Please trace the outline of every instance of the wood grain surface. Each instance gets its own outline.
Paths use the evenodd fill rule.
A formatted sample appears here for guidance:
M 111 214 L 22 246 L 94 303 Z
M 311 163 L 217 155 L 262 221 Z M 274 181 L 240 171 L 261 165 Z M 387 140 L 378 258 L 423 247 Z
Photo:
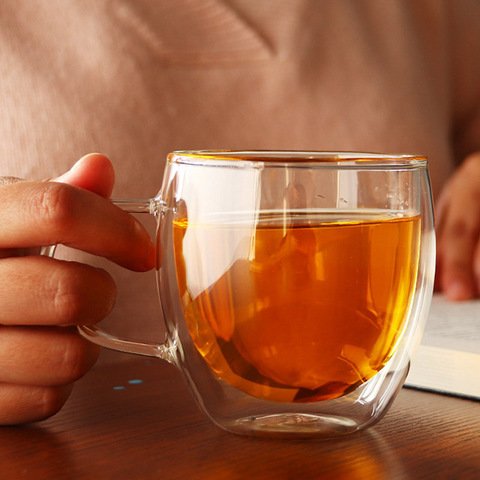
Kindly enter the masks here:
M 395 479 L 480 479 L 480 402 L 413 390 L 404 388 L 386 417 L 372 429 L 339 439 L 319 440 L 276 440 L 241 437 L 225 432 L 210 424 L 198 410 L 177 369 L 161 361 L 132 357 L 125 361 L 96 367 L 79 382 L 63 410 L 51 419 L 29 426 L 0 428 L 0 476 L 1 480 L 34 479 L 136 479 Z

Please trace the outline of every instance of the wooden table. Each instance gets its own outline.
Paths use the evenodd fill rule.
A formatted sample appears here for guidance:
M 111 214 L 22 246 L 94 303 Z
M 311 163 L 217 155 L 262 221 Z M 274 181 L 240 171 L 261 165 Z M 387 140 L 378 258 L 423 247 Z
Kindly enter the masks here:
M 127 361 L 111 365 L 98 366 L 79 382 L 64 409 L 52 419 L 25 427 L 0 427 L 0 479 L 5 480 L 30 479 L 117 479 L 140 480 L 155 479 L 336 479 L 480 479 L 480 402 L 412 390 L 404 388 L 386 417 L 373 429 L 336 440 L 272 440 L 241 437 L 221 431 L 207 421 L 197 409 L 179 373 L 171 366 L 161 361 L 130 357 Z

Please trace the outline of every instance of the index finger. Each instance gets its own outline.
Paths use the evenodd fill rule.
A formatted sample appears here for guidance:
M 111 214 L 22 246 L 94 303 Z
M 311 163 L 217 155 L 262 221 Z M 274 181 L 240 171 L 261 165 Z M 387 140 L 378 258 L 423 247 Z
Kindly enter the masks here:
M 439 267 L 437 273 L 439 277 L 439 285 L 449 299 L 453 300 L 468 300 L 475 296 L 476 292 L 474 269 L 474 256 L 476 237 L 464 233 L 463 227 L 454 226 L 451 228 L 446 228 L 439 239 L 439 248 L 438 257 Z
M 48 245 L 61 244 L 110 259 L 116 263 L 133 270 L 142 271 L 153 268 L 155 260 L 155 247 L 145 228 L 132 216 L 100 196 L 86 190 L 66 184 L 54 182 L 26 182 L 17 184 L 0 186 L 0 248 L 28 248 Z

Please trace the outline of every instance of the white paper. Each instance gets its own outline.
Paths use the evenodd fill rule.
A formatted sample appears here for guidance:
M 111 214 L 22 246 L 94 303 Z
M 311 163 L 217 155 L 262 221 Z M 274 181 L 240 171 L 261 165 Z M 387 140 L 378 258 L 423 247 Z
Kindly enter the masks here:
M 421 345 L 412 360 L 409 374 L 407 378 L 406 385 L 450 394 L 475 398 L 480 398 L 480 300 L 475 300 L 463 302 L 450 302 L 440 295 L 434 295 Z
M 449 301 L 439 294 L 435 294 L 433 299 L 424 333 L 422 340 L 422 345 L 428 345 L 434 347 L 464 351 L 480 355 L 480 300 L 475 300 L 459 302 L 455 302 Z

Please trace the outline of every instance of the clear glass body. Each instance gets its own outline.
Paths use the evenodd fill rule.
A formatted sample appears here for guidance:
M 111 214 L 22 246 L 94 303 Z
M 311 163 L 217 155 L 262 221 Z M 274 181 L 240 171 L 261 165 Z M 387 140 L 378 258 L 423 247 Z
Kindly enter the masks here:
M 420 340 L 433 291 L 435 248 L 431 195 L 426 159 L 418 156 L 331 152 L 263 152 L 200 151 L 171 153 L 168 159 L 161 190 L 154 200 L 116 202 L 126 210 L 150 212 L 157 216 L 158 290 L 167 329 L 167 339 L 164 345 L 146 344 L 114 337 L 94 327 L 82 327 L 82 333 L 96 343 L 129 352 L 160 357 L 175 364 L 183 374 L 200 409 L 218 426 L 233 433 L 270 437 L 319 437 L 345 435 L 374 424 L 385 414 L 407 377 L 411 354 Z
M 159 291 L 176 364 L 181 368 L 201 409 L 216 425 L 235 433 L 268 436 L 321 436 L 351 433 L 375 422 L 383 416 L 406 378 L 411 353 L 421 335 L 432 292 L 435 252 L 430 188 L 425 160 L 419 157 L 342 153 L 285 152 L 181 152 L 170 155 L 160 196 L 161 208 L 158 237 L 163 253 L 158 267 Z

